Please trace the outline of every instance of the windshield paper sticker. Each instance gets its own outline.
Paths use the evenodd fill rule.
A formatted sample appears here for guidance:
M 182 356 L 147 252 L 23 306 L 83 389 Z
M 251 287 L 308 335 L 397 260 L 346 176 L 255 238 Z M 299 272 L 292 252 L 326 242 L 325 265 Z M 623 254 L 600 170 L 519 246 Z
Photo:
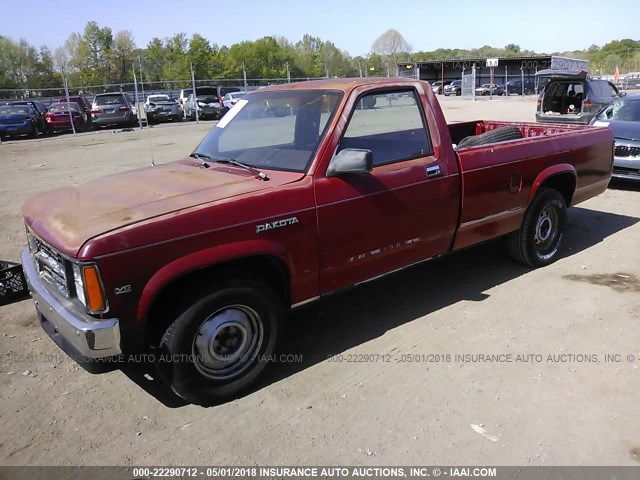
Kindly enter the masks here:
M 241 111 L 248 102 L 248 100 L 244 99 L 240 99 L 223 117 L 218 123 L 217 127 L 221 128 L 225 128 L 228 123 Z

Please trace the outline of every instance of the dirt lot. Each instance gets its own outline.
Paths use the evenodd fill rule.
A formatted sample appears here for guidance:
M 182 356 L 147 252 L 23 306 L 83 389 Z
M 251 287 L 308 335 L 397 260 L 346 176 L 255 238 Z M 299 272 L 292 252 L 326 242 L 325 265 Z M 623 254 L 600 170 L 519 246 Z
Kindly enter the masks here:
M 185 465 L 346 464 L 633 465 L 640 461 L 640 240 L 640 188 L 618 186 L 568 212 L 570 225 L 562 259 L 546 269 L 530 270 L 509 261 L 499 241 L 405 271 L 292 313 L 285 345 L 288 351 L 302 355 L 303 362 L 279 366 L 254 394 L 210 409 L 181 404 L 165 394 L 140 368 L 92 376 L 70 361 L 40 329 L 30 300 L 0 308 L 0 464 L 5 465 Z M 0 259 L 17 260 L 25 242 L 19 207 L 25 199 L 38 192 L 134 168 L 169 161 L 190 153 L 213 123 L 162 126 L 128 133 L 99 132 L 45 139 L 13 141 L 0 145 Z M 534 99 L 516 99 L 470 102 L 455 98 L 442 98 L 448 120 L 496 119 L 533 121 Z M 361 354 L 391 354 L 393 362 L 358 362 Z M 494 362 L 480 361 L 479 354 L 504 356 Z M 605 354 L 616 355 L 619 362 L 605 361 Z

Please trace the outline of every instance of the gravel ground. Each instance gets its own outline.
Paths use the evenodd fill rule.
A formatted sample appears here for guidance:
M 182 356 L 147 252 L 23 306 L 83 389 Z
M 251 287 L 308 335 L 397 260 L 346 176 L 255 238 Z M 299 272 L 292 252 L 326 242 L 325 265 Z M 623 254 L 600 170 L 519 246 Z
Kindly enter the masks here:
M 531 271 L 510 261 L 500 240 L 393 275 L 291 313 L 285 345 L 289 352 L 301 355 L 303 360 L 274 368 L 262 387 L 248 396 L 211 408 L 181 404 L 147 378 L 143 367 L 92 375 L 71 362 L 39 328 L 31 300 L 0 307 L 0 465 L 161 465 L 462 464 L 515 465 L 632 465 L 640 462 L 640 258 L 637 253 L 640 235 L 639 186 L 614 185 L 603 194 L 569 211 L 569 229 L 561 260 L 546 268 Z M 17 260 L 25 242 L 19 207 L 32 194 L 60 186 L 81 182 L 125 170 L 169 161 L 189 154 L 213 123 L 164 125 L 133 132 L 102 131 L 0 144 L 0 259 Z M 535 98 L 512 98 L 473 102 L 440 97 L 448 120 L 534 120 Z

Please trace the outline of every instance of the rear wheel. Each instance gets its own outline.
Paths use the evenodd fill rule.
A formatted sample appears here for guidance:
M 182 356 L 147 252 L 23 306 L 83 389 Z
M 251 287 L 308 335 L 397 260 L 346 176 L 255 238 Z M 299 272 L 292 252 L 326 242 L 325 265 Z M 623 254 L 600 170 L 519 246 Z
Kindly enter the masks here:
M 39 130 L 36 124 L 34 123 L 31 131 L 29 134 L 29 138 L 38 138 L 39 134 Z
M 539 267 L 547 265 L 553 262 L 557 259 L 564 236 L 567 223 L 566 207 L 564 198 L 556 189 L 542 188 L 537 194 L 527 210 L 522 224 L 519 230 L 510 234 L 507 238 L 508 251 L 514 260 L 532 267 Z
M 195 300 L 184 307 L 163 334 L 160 343 L 160 354 L 156 364 L 161 378 L 174 393 L 191 402 L 206 405 L 233 398 L 255 384 L 267 365 L 269 356 L 274 352 L 280 324 L 284 315 L 282 304 L 268 285 L 249 278 L 226 280 L 209 291 L 196 296 Z

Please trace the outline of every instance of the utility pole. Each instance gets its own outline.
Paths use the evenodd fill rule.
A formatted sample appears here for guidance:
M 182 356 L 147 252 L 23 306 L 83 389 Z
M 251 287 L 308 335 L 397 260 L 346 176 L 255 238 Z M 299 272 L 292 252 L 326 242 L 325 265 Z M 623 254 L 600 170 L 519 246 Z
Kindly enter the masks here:
M 145 94 L 143 81 L 142 68 L 141 58 L 142 57 L 138 56 L 139 66 L 140 81 L 142 92 L 143 102 L 145 99 Z
M 73 134 L 75 136 L 77 136 L 77 134 L 74 123 L 70 105 L 70 98 L 68 88 L 67 78 L 64 69 L 63 70 L 63 80 L 65 92 L 67 103 L 67 108 L 72 128 Z
M 135 100 L 136 113 L 138 118 L 138 121 L 140 129 L 142 129 L 142 121 L 141 114 L 139 106 L 138 97 L 137 78 L 136 76 L 135 65 L 132 65 L 133 74 L 134 78 Z
M 243 76 L 244 88 L 245 92 L 247 92 L 247 86 L 248 88 L 247 81 L 247 77 L 246 73 L 245 62 L 243 62 L 242 65 L 243 72 Z
M 199 124 L 199 120 L 198 105 L 196 89 L 194 72 L 193 69 L 193 65 L 194 64 L 190 63 L 191 78 L 192 82 L 193 97 L 193 101 L 195 105 L 195 111 L 196 123 Z

